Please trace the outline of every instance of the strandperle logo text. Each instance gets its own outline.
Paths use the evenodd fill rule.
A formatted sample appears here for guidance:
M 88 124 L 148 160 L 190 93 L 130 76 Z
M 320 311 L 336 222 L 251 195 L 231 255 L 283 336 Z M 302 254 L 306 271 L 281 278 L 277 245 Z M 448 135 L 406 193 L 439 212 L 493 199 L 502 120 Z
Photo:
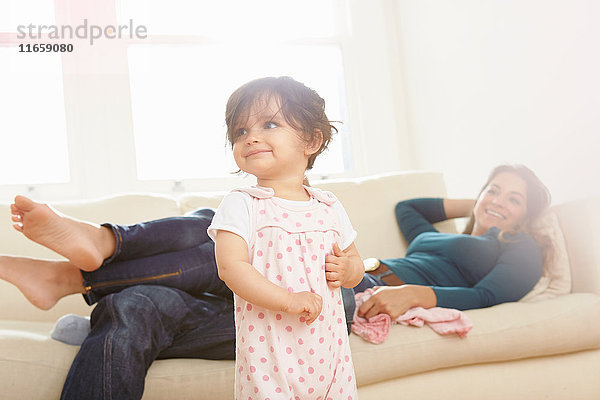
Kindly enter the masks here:
M 101 26 L 92 24 L 88 24 L 88 20 L 84 18 L 83 23 L 75 26 L 69 25 L 39 25 L 33 24 L 17 26 L 17 39 L 41 39 L 66 40 L 75 38 L 80 39 L 89 39 L 90 45 L 93 45 L 95 40 L 102 39 L 117 39 L 130 38 L 145 39 L 147 36 L 147 28 L 143 25 L 139 25 L 135 26 L 131 18 L 126 25 L 111 25 Z

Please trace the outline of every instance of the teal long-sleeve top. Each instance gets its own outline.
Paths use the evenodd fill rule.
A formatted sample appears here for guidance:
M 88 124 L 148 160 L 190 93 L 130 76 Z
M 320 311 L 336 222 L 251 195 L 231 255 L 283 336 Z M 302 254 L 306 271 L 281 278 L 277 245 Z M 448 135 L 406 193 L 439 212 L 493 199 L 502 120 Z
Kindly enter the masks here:
M 395 210 L 397 220 L 401 230 L 409 245 L 405 257 L 382 260 L 394 274 L 406 283 L 430 286 L 436 293 L 438 306 L 463 310 L 486 307 L 506 302 L 517 301 L 530 291 L 539 279 L 542 272 L 542 252 L 536 241 L 526 233 L 507 234 L 500 241 L 498 228 L 492 227 L 483 236 L 474 236 L 462 234 L 447 234 L 438 232 L 432 224 L 447 219 L 443 205 L 443 198 L 419 198 L 398 203 Z

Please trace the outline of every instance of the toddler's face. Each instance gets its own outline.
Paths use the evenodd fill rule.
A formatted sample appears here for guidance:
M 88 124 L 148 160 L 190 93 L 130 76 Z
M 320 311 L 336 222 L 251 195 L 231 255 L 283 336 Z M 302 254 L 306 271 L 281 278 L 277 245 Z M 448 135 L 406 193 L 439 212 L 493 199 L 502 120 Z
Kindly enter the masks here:
M 241 170 L 255 176 L 260 180 L 276 180 L 301 177 L 304 175 L 310 154 L 307 147 L 307 143 L 303 138 L 303 132 L 296 130 L 287 123 L 276 98 L 271 97 L 268 102 L 256 102 L 249 110 L 249 115 L 246 122 L 242 126 L 236 127 L 233 148 L 233 154 L 236 163 Z

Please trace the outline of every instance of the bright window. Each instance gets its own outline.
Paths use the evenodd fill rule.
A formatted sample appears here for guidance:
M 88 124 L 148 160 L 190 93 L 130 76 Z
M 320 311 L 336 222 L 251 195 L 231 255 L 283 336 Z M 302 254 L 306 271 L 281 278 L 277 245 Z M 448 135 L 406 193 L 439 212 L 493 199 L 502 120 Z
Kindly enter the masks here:
M 317 90 L 326 100 L 328 117 L 333 120 L 342 120 L 342 105 L 343 83 L 341 79 L 341 56 L 338 48 L 331 46 L 273 46 L 263 49 L 233 49 L 229 46 L 136 46 L 129 49 L 130 75 L 138 174 L 138 178 L 143 180 L 166 179 L 178 180 L 216 176 L 225 176 L 236 169 L 226 142 L 224 118 L 225 105 L 228 97 L 241 84 L 258 77 L 288 75 Z M 327 153 L 317 160 L 314 173 L 343 173 L 342 140 L 345 125 L 337 125 L 341 136 L 335 139 Z
M 120 23 L 130 20 L 147 25 L 149 30 L 158 35 L 140 45 L 130 46 L 128 53 L 137 172 L 139 180 L 177 180 L 226 176 L 237 169 L 226 145 L 224 115 L 227 98 L 236 88 L 249 80 L 266 76 L 288 75 L 315 89 L 326 100 L 328 117 L 333 120 L 345 120 L 345 99 L 342 59 L 339 45 L 331 38 L 336 34 L 332 1 L 255 1 L 229 0 L 218 2 L 176 2 L 133 1 L 123 2 L 120 12 Z M 348 162 L 347 126 L 339 124 L 340 133 L 327 150 L 317 161 L 312 173 L 319 175 L 344 173 L 344 161 Z
M 3 0 L 0 5 L 0 32 L 17 32 L 17 26 L 21 25 L 26 26 L 30 24 L 45 25 L 51 25 L 55 24 L 54 2 L 45 0 Z
M 55 54 L 19 54 L 14 47 L 0 48 L 0 86 L 4 94 L 0 97 L 0 109 L 2 113 L 0 120 L 0 130 L 4 142 L 0 148 L 0 185 L 13 184 L 24 184 L 57 183 L 68 182 L 70 178 L 62 76 L 60 56 Z
M 230 174 L 237 170 L 226 142 L 224 115 L 226 101 L 231 92 L 245 82 L 259 77 L 288 75 L 315 89 L 326 101 L 326 111 L 331 120 L 344 122 L 336 125 L 340 132 L 325 153 L 318 158 L 309 178 L 346 174 L 352 166 L 342 49 L 348 42 L 346 0 L 231 0 L 209 1 L 107 0 L 101 11 L 95 2 L 28 0 L 7 0 L 0 3 L 0 87 L 3 93 L 0 99 L 0 129 L 3 145 L 0 151 L 0 201 L 6 201 L 17 193 L 25 192 L 42 200 L 98 197 L 130 191 L 225 190 L 241 182 Z M 48 35 L 51 26 L 76 28 L 86 23 L 103 28 L 109 26 L 144 26 L 146 38 L 98 39 L 91 46 L 87 40 L 72 40 L 74 50 L 71 54 L 49 53 L 19 53 L 17 34 L 33 29 L 33 36 L 24 41 L 45 43 L 54 39 Z M 38 28 L 45 35 L 37 38 Z
M 0 148 L 0 185 L 22 184 L 31 185 L 42 183 L 56 183 L 67 182 L 70 178 L 61 61 L 59 55 L 34 53 L 19 54 L 16 47 L 0 47 L 0 87 L 2 91 L 0 98 L 0 130 L 3 144 Z M 43 0 L 13 1 L 4 1 L 0 7 L 0 32 L 7 34 L 16 34 L 19 26 L 27 27 L 31 23 L 50 25 L 55 23 L 53 3 Z
M 259 39 L 266 41 L 277 41 L 302 38 L 322 38 L 337 35 L 333 0 L 226 0 L 212 1 L 202 0 L 198 1 L 180 0 L 165 1 L 159 0 L 125 0 L 119 3 L 119 21 L 124 24 L 130 19 L 147 25 L 153 35 L 198 35 L 215 39 L 221 41 Z

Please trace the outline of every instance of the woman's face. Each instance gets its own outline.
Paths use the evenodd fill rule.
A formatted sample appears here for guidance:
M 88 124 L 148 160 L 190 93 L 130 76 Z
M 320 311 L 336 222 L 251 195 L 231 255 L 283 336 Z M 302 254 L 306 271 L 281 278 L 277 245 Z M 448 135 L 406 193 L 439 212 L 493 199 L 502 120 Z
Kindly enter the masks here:
M 475 205 L 474 210 L 475 223 L 472 234 L 477 236 L 485 234 L 491 227 L 496 227 L 501 230 L 516 230 L 524 221 L 527 215 L 527 187 L 526 183 L 522 178 L 515 174 L 510 172 L 501 172 L 495 176 L 481 193 Z

